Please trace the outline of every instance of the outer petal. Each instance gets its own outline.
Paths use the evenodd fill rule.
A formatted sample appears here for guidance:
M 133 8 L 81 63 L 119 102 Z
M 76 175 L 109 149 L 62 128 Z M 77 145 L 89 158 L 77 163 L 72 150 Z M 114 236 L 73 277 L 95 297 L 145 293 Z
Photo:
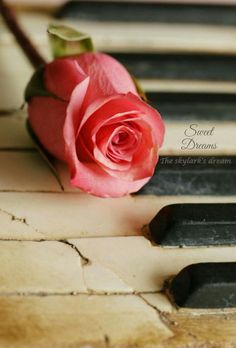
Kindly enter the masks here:
M 62 59 L 57 59 L 46 65 L 45 69 L 44 78 L 45 84 L 48 90 L 55 95 L 61 99 L 69 101 L 72 92 L 76 85 L 83 81 L 87 77 L 86 75 L 79 65 L 76 59 L 72 58 L 66 58 Z
M 90 163 L 84 164 L 77 161 L 75 170 L 71 180 L 71 184 L 87 192 L 96 196 L 103 197 L 120 197 L 139 190 L 145 183 L 149 181 L 150 177 L 141 180 L 133 181 L 132 182 L 119 179 L 111 176 L 105 172 L 98 166 Z
M 34 131 L 36 135 L 42 144 L 52 155 L 61 160 L 64 161 L 66 160 L 65 153 L 65 148 L 63 136 L 63 128 L 66 115 L 67 103 L 53 98 L 47 97 L 33 97 L 29 104 L 28 111 L 30 124 Z
M 63 136 L 65 143 L 67 161 L 69 165 L 71 170 L 74 170 L 75 164 L 78 161 L 76 151 L 76 141 L 77 131 L 82 118 L 81 111 L 81 107 L 83 103 L 88 87 L 89 83 L 89 76 L 84 81 L 77 85 L 73 91 L 70 102 L 68 105 L 66 113 L 66 117 L 63 130 Z
M 125 94 L 129 92 L 138 95 L 136 88 L 132 79 L 126 68 L 115 59 L 107 54 L 101 53 L 84 53 L 77 58 L 78 63 L 84 71 L 90 78 L 90 83 L 86 97 L 85 102 L 86 107 L 92 103 L 96 99 L 110 96 L 114 94 Z

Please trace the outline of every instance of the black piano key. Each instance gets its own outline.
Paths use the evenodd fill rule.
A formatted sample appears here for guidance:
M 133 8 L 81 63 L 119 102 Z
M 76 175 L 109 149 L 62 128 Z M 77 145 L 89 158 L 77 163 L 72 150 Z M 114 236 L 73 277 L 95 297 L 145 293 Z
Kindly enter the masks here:
M 196 120 L 205 120 L 228 121 L 236 121 L 236 94 L 208 93 L 175 93 L 153 92 L 148 92 L 147 95 L 148 100 L 153 107 L 159 110 L 165 120 L 179 120 L 183 121 Z
M 63 6 L 58 12 L 56 16 L 60 18 L 71 18 L 81 20 L 101 21 L 105 22 L 116 21 L 141 22 L 192 23 L 200 24 L 229 25 L 236 25 L 236 7 L 230 6 L 217 5 L 213 6 L 199 4 L 162 4 L 143 2 L 136 2 L 132 1 L 123 3 L 118 1 L 109 2 L 105 1 L 83 1 L 70 1 Z
M 136 194 L 139 195 L 205 195 L 218 196 L 216 195 L 227 196 L 236 195 L 236 156 L 161 156 L 153 176 L 149 182 Z
M 137 78 L 154 79 L 171 79 L 194 80 L 228 81 L 236 81 L 236 60 L 234 56 L 218 55 L 169 54 L 145 53 L 109 53 L 126 66 L 129 71 Z
M 236 263 L 232 262 L 228 263 L 202 263 L 190 265 L 182 270 L 179 274 L 175 276 L 170 285 L 169 292 L 176 305 L 180 307 L 213 309 L 220 308 L 231 308 L 236 307 Z
M 161 246 L 174 247 L 187 247 L 210 246 L 236 245 L 236 204 L 232 203 L 208 204 L 197 204 L 175 204 L 166 206 L 160 210 L 160 211 L 149 224 L 149 233 L 151 241 Z

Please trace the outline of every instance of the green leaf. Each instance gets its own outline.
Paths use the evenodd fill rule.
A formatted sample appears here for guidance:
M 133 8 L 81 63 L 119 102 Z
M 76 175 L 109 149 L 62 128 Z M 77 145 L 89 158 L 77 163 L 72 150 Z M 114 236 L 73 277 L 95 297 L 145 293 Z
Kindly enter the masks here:
M 55 166 L 54 165 L 53 157 L 52 157 L 42 145 L 32 129 L 28 119 L 26 121 L 26 127 L 37 149 L 42 157 L 49 167 L 52 173 L 55 177 L 62 190 L 63 192 L 64 190 L 64 188 L 61 182 L 59 175 Z
M 43 77 L 44 73 L 44 66 L 41 66 L 35 71 L 26 87 L 24 97 L 25 97 L 25 101 L 29 102 L 31 98 L 35 96 L 47 96 L 56 98 L 53 94 L 48 91 L 47 90 L 44 85 L 44 81 Z
M 137 79 L 132 75 L 131 76 L 133 81 L 135 85 L 137 91 L 141 98 L 146 102 L 148 101 L 147 97 L 143 89 Z
M 92 41 L 90 37 L 86 34 L 78 31 L 70 27 L 64 25 L 58 24 L 50 24 L 47 31 L 49 36 L 49 40 L 54 58 L 74 55 L 78 55 L 85 52 L 89 52 L 94 50 Z

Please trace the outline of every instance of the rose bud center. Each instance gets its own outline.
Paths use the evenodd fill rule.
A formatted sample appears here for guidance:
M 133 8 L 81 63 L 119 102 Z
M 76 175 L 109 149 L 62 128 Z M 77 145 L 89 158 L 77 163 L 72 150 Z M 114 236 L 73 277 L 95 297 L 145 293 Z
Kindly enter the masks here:
M 116 162 L 123 161 L 125 161 L 130 162 L 134 153 L 137 149 L 137 147 L 140 141 L 140 135 L 138 131 L 131 128 L 132 127 L 124 126 L 120 126 L 114 131 L 110 138 L 110 140 L 108 143 L 107 150 L 106 154 L 109 159 Z

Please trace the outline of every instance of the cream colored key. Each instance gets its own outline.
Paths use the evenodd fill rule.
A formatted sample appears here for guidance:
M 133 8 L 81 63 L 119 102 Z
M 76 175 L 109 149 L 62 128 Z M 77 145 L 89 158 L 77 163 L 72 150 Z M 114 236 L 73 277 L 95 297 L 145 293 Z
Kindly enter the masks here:
M 0 192 L 0 239 L 21 239 L 25 240 L 54 239 L 62 239 L 84 237 L 127 236 L 143 235 L 142 229 L 144 225 L 148 224 L 163 206 L 176 203 L 198 203 L 203 202 L 207 203 L 222 202 L 236 202 L 236 197 L 202 196 L 138 196 L 108 199 L 94 197 L 84 193 L 28 193 Z
M 97 271 L 97 279 L 89 279 L 89 283 L 91 287 L 101 287 L 105 280 L 104 274 L 97 269 L 98 265 L 111 271 L 119 277 L 126 284 L 136 292 L 150 292 L 163 290 L 165 281 L 179 272 L 185 267 L 193 263 L 208 262 L 236 262 L 236 247 L 189 248 L 184 249 L 180 248 L 173 249 L 163 248 L 151 245 L 151 243 L 143 237 L 134 237 L 106 238 L 87 238 L 72 240 L 69 241 L 76 246 L 91 262 L 88 266 L 84 267 L 84 276 L 86 282 L 86 273 L 89 269 L 94 267 Z
M 16 109 L 20 108 L 24 102 L 24 91 L 27 84 L 31 76 L 33 71 L 24 55 L 14 42 L 8 45 L 4 45 L 0 44 L 0 87 L 1 91 L 0 98 L 0 111 Z M 14 56 L 14 62 L 12 61 Z
M 34 149 L 35 147 L 34 143 L 31 138 L 26 128 L 26 111 L 19 111 L 0 115 L 0 151 L 8 149 L 13 149 L 17 150 L 21 149 L 23 150 Z
M 1 265 L 0 272 L 0 294 L 19 293 L 34 293 L 38 294 L 43 293 L 61 293 L 86 292 L 86 289 L 83 277 L 82 262 L 78 253 L 67 244 L 60 242 L 21 242 L 23 241 L 10 242 L 0 241 L 0 261 Z
M 236 155 L 236 149 L 235 137 L 236 131 L 236 122 L 222 121 L 204 121 L 192 120 L 190 121 L 165 121 L 165 126 L 166 132 L 163 146 L 160 150 L 160 155 L 188 155 L 192 156 L 197 155 L 211 156 L 224 155 Z
M 80 348 L 89 347 L 99 347 L 103 348 L 112 347 L 123 348 L 138 347 L 142 348 L 159 347 L 176 347 L 180 348 L 192 346 L 197 347 L 210 347 L 217 342 L 217 347 L 233 347 L 236 337 L 235 332 L 236 318 L 235 314 L 225 313 L 213 315 L 205 314 L 205 315 L 173 313 L 161 313 L 142 298 L 136 295 L 91 296 L 85 295 L 75 296 L 54 296 L 38 297 L 0 296 L 1 315 L 0 328 L 0 343 L 2 347 L 16 348 L 35 347 L 50 347 L 63 348 L 76 346 Z
M 31 151 L 18 152 L 14 151 L 0 151 L 0 191 L 13 191 L 26 192 L 39 191 L 43 192 L 47 191 L 56 192 L 60 192 L 61 188 L 58 182 L 49 167 L 36 150 Z
M 102 22 L 79 20 L 79 30 L 86 32 L 92 36 L 96 46 L 99 50 L 126 51 L 140 51 L 141 46 L 143 51 L 174 52 L 223 53 L 231 54 L 236 52 L 233 44 L 235 40 L 236 30 L 233 26 L 223 26 L 188 24 L 143 23 L 111 22 Z M 23 26 L 38 45 L 47 44 L 46 32 L 46 28 L 50 20 L 49 16 L 45 14 L 25 13 L 19 13 L 19 18 Z M 12 35 L 4 29 L 0 43 L 9 44 L 12 40 Z M 74 21 L 66 21 L 78 27 L 78 22 Z
M 141 85 L 144 90 L 148 92 L 164 92 L 168 93 L 170 92 L 174 93 L 178 92 L 187 93 L 193 92 L 191 93 L 223 93 L 221 92 L 232 94 L 236 94 L 236 83 L 231 81 L 220 81 L 198 80 L 188 80 L 154 79 L 139 79 Z
M 11 296 L 13 297 L 0 297 L 0 343 L 1 347 L 16 348 L 35 347 L 56 348 L 79 347 L 77 348 L 98 347 L 104 348 L 111 347 L 123 348 L 134 347 L 161 347 L 163 343 L 173 336 L 171 330 L 161 320 L 158 312 L 139 297 L 135 295 L 94 296 L 82 295 L 75 296 L 25 297 Z

